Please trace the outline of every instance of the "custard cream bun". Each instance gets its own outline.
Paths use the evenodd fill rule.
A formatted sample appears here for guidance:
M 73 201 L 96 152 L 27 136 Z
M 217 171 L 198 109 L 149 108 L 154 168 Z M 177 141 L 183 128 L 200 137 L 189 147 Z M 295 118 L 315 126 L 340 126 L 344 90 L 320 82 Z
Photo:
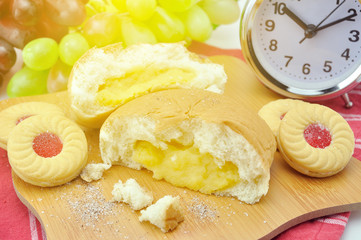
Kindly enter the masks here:
M 100 130 L 100 148 L 102 160 L 107 164 L 121 165 L 138 170 L 144 168 L 153 172 L 153 177 L 158 180 L 163 179 L 172 184 L 179 187 L 184 187 L 207 194 L 213 194 L 221 196 L 233 196 L 246 203 L 252 204 L 258 202 L 267 192 L 269 187 L 270 169 L 276 149 L 276 141 L 267 123 L 254 112 L 243 105 L 223 95 L 199 89 L 170 89 L 144 95 L 121 106 L 107 118 Z
M 106 117 L 118 107 L 123 104 L 137 97 L 144 95 L 148 93 L 171 88 L 196 88 L 203 89 L 218 93 L 223 93 L 227 77 L 223 66 L 212 62 L 208 59 L 204 59 L 191 52 L 181 43 L 138 44 L 123 49 L 121 43 L 99 48 L 92 48 L 81 57 L 75 64 L 70 75 L 68 85 L 68 91 L 70 98 L 71 108 L 75 114 L 77 122 L 87 127 L 96 128 L 100 128 Z

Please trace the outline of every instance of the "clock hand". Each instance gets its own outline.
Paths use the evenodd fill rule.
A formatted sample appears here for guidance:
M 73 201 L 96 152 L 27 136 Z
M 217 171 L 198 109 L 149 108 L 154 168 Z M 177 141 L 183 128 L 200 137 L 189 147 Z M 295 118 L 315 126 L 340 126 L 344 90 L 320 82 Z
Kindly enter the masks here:
M 306 24 L 293 12 L 286 6 L 284 6 L 283 9 L 284 13 L 287 15 L 296 23 L 303 29 L 306 30 L 307 28 L 307 24 Z
M 336 6 L 336 8 L 331 11 L 317 26 L 315 26 L 312 24 L 308 25 L 308 27 L 305 32 L 305 37 L 299 42 L 300 44 L 307 38 L 311 38 L 317 33 L 318 29 L 322 23 L 328 19 L 339 7 L 344 4 L 346 0 L 343 0 L 340 4 Z
M 336 8 L 329 13 L 331 14 L 329 14 L 317 25 L 315 30 L 317 30 L 322 23 L 326 20 L 329 18 L 327 17 L 330 17 L 342 4 L 343 6 L 343 2 L 344 4 L 346 0 L 344 0 L 337 6 L 336 7 Z
M 348 16 L 347 16 L 343 18 L 337 20 L 322 26 L 315 30 L 317 31 L 317 32 L 326 28 L 330 27 L 346 20 L 348 20 L 356 16 L 357 16 L 357 14 L 353 14 Z

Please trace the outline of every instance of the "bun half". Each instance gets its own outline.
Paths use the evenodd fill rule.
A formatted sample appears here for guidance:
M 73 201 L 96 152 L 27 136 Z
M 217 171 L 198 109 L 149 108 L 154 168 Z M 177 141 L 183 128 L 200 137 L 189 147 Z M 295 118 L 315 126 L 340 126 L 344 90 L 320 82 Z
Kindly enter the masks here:
M 152 171 L 156 179 L 163 179 L 177 186 L 190 188 L 204 193 L 225 196 L 233 196 L 244 202 L 252 204 L 258 201 L 268 190 L 270 175 L 270 168 L 276 148 L 276 143 L 272 132 L 266 123 L 255 113 L 225 96 L 207 91 L 194 89 L 174 89 L 161 91 L 143 96 L 133 100 L 121 106 L 107 118 L 100 130 L 100 147 L 102 159 L 105 163 L 121 165 L 136 169 L 146 168 Z M 157 166 L 161 166 L 160 173 Z M 225 178 L 228 182 L 223 184 Z
M 79 59 L 75 64 L 70 75 L 68 85 L 68 92 L 70 97 L 71 109 L 75 113 L 76 119 L 82 125 L 93 128 L 100 128 L 101 125 L 111 112 L 121 105 L 137 97 L 153 92 L 166 89 L 177 88 L 197 88 L 219 93 L 223 92 L 227 77 L 222 66 L 201 58 L 195 54 L 188 51 L 186 47 L 181 43 L 161 43 L 153 45 L 147 44 L 132 45 L 124 50 L 121 44 L 115 44 L 100 48 L 92 48 Z

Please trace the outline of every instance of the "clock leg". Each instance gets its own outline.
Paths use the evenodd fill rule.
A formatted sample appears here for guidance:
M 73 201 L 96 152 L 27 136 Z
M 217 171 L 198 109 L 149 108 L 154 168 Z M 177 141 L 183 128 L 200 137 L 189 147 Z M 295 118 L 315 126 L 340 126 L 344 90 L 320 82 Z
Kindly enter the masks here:
M 341 96 L 345 103 L 345 108 L 352 108 L 353 104 L 353 103 L 350 99 L 347 93 L 346 93 Z

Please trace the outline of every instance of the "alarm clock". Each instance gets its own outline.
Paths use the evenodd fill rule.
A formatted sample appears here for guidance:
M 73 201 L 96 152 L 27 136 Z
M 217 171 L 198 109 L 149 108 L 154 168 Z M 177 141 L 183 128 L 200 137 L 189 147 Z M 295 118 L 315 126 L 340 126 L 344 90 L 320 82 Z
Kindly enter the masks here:
M 240 31 L 241 46 L 245 59 L 252 68 L 261 82 L 266 86 L 276 92 L 287 97 L 315 101 L 330 99 L 335 97 L 342 96 L 348 108 L 353 106 L 346 93 L 361 82 L 361 3 L 357 0 L 289 0 L 285 1 L 279 0 L 248 0 L 244 6 L 241 18 Z

